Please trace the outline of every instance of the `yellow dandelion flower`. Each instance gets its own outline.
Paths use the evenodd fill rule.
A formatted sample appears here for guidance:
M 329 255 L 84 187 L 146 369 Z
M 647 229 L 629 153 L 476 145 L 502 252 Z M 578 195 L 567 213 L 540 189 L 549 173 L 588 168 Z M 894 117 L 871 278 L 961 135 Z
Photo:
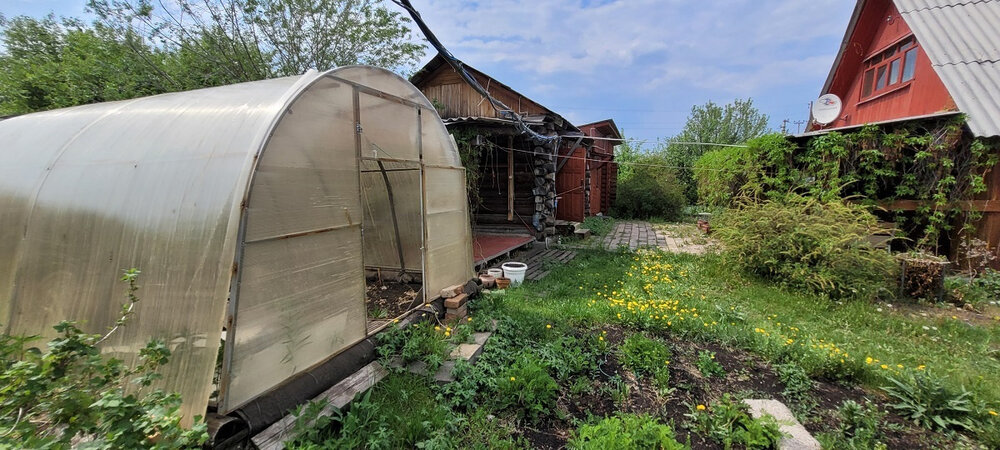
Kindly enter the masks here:
M 696 406 L 697 411 L 698 410 L 701 411 L 706 409 L 705 405 L 701 404 L 700 404 Z
M 924 365 L 918 365 L 917 368 L 917 370 L 925 370 L 926 366 Z
M 446 331 L 444 334 L 445 337 L 449 337 L 451 334 L 450 332 Z
M 874 362 L 873 358 L 869 356 L 870 357 L 866 357 L 865 362 L 870 365 L 871 364 Z
M 551 324 L 547 324 L 546 327 L 547 329 L 551 329 L 552 328 Z
M 888 366 L 885 364 L 883 364 L 880 366 L 883 370 L 888 369 Z
M 998 413 L 996 412 L 997 411 L 992 410 L 988 411 L 988 413 L 993 416 L 998 416 Z
M 441 330 L 440 326 L 435 326 L 434 329 L 435 331 L 439 331 Z
M 512 376 L 511 378 L 510 376 L 510 381 L 516 381 L 516 378 Z

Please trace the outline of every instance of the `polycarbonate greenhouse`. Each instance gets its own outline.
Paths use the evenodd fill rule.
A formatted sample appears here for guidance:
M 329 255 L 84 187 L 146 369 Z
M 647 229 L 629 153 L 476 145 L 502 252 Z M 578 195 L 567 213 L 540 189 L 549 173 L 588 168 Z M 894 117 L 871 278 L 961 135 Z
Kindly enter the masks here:
M 141 269 L 136 314 L 104 346 L 105 351 L 130 363 L 150 338 L 165 339 L 173 353 L 163 386 L 184 396 L 186 418 L 204 414 L 209 398 L 217 388 L 219 413 L 230 412 L 366 338 L 365 268 L 421 272 L 425 292 L 434 293 L 473 276 L 470 225 L 463 168 L 454 143 L 430 102 L 407 81 L 386 70 L 352 65 L 320 73 L 36 113 L 0 121 L 0 319 L 9 334 L 52 334 L 51 326 L 63 319 L 77 320 L 87 332 L 103 333 L 118 319 L 126 288 L 119 279 L 127 268 Z M 222 337 L 225 341 L 219 383 L 212 382 Z

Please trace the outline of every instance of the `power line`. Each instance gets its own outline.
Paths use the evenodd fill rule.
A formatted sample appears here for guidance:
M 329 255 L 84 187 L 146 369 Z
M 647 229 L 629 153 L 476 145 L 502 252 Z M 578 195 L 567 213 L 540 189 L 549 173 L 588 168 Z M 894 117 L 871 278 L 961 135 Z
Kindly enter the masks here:
M 693 170 L 693 167 L 675 166 L 669 165 L 609 160 L 596 159 L 592 158 L 557 155 L 557 158 L 573 159 L 578 160 L 582 160 L 586 162 L 605 162 L 625 166 L 637 166 L 661 168 L 672 169 L 686 169 Z M 526 154 L 542 156 L 553 156 L 549 153 L 537 152 L 530 150 L 526 150 L 500 146 L 491 142 L 487 141 L 487 144 L 496 149 L 503 150 L 507 150 Z M 724 169 L 720 169 L 702 168 L 698 170 L 703 170 L 719 172 L 742 173 L 746 171 Z M 714 146 L 719 144 L 710 144 Z

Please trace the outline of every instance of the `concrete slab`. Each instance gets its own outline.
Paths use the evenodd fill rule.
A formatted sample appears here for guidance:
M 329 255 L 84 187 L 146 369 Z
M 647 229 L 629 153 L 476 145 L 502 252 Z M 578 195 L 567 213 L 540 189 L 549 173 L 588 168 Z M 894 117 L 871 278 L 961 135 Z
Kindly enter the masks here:
M 483 346 L 479 344 L 461 344 L 453 350 L 450 356 L 450 359 L 457 359 L 459 358 L 467 360 L 471 363 L 474 363 L 475 359 L 481 354 Z
M 778 448 L 782 450 L 821 450 L 821 445 L 797 420 L 787 406 L 776 400 L 746 399 L 742 401 L 749 406 L 751 415 L 756 419 L 764 415 L 772 415 L 780 425 L 780 429 L 786 436 L 779 441 Z

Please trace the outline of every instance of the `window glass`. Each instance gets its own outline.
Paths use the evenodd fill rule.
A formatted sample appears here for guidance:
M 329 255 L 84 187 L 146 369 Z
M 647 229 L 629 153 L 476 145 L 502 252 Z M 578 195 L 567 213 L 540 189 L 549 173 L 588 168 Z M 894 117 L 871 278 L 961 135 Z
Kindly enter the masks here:
M 887 71 L 885 66 L 877 68 L 877 77 L 876 90 L 880 90 L 886 87 L 887 83 Z
M 864 76 L 863 89 L 862 96 L 865 97 L 869 96 L 872 92 L 873 88 L 874 70 L 868 70 Z
M 904 57 L 904 61 L 902 75 L 902 81 L 908 81 L 914 78 L 915 72 L 915 68 L 917 56 L 917 48 L 912 48 L 905 53 Z
M 890 68 L 889 83 L 890 85 L 895 84 L 899 81 L 900 68 L 901 62 L 901 58 L 898 58 L 891 62 Z

